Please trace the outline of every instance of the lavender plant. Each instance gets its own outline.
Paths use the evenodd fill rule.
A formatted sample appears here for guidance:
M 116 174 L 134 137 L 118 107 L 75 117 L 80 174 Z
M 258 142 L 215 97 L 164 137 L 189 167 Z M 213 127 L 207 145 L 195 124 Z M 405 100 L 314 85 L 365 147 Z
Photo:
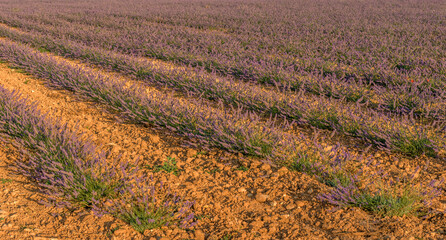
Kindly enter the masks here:
M 142 233 L 147 229 L 158 228 L 164 226 L 175 225 L 181 228 L 191 228 L 197 223 L 194 219 L 194 214 L 189 212 L 194 202 L 184 201 L 181 197 L 171 193 L 169 189 L 162 182 L 149 185 L 144 185 L 140 183 L 144 178 L 137 178 L 124 189 L 128 193 L 122 196 L 118 199 L 112 199 L 108 200 L 104 203 L 96 203 L 93 208 L 97 215 L 110 214 L 124 220 L 134 227 L 134 229 Z M 143 193 L 150 193 L 148 194 L 141 194 Z
M 366 182 L 359 180 L 361 177 L 365 179 L 361 172 L 351 178 L 347 185 L 340 184 L 336 184 L 335 188 L 329 193 L 324 193 L 319 195 L 319 199 L 330 203 L 339 207 L 359 207 L 365 210 L 373 212 L 383 216 L 400 216 L 407 215 L 424 216 L 430 212 L 429 207 L 431 206 L 433 199 L 441 195 L 441 188 L 439 187 L 444 180 L 437 181 L 433 180 L 425 182 L 422 179 L 415 177 L 419 174 L 420 168 L 417 168 L 412 174 L 401 178 L 397 177 L 389 177 L 381 168 L 377 173 L 368 176 Z

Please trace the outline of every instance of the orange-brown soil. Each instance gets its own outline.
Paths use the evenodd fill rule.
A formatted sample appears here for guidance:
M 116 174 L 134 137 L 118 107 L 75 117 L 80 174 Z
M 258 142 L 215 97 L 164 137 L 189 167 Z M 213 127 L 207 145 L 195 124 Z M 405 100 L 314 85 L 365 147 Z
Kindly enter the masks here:
M 42 81 L 8 68 L 4 63 L 0 67 L 0 84 L 6 88 L 20 90 L 24 95 L 37 102 L 43 111 L 50 111 L 56 117 L 60 117 L 62 122 L 69 122 L 72 127 L 78 121 L 81 130 L 91 135 L 96 143 L 112 150 L 113 154 L 122 154 L 122 161 L 134 162 L 140 156 L 139 164 L 150 166 L 161 164 L 169 157 L 174 158 L 180 171 L 178 176 L 171 173 L 161 172 L 153 173 L 147 168 L 147 174 L 153 174 L 154 178 L 168 183 L 174 191 L 180 193 L 189 200 L 195 200 L 194 211 L 199 219 L 198 225 L 192 230 L 165 227 L 140 234 L 121 221 L 108 216 L 97 218 L 88 210 L 53 209 L 38 203 L 43 197 L 37 190 L 34 184 L 20 176 L 13 175 L 10 169 L 14 161 L 22 161 L 15 149 L 8 145 L 0 144 L 0 178 L 11 180 L 0 184 L 0 239 L 262 239 L 442 239 L 446 238 L 446 218 L 442 213 L 425 220 L 414 217 L 405 217 L 383 218 L 375 216 L 357 208 L 333 210 L 333 206 L 320 201 L 316 198 L 319 193 L 328 191 L 328 187 L 320 183 L 313 178 L 298 172 L 291 172 L 284 168 L 276 169 L 258 159 L 229 153 L 216 149 L 206 152 L 201 149 L 194 149 L 184 146 L 185 139 L 167 131 L 120 121 L 117 116 L 106 112 L 103 107 L 77 99 L 73 94 L 65 91 L 48 89 Z M 432 174 L 446 176 L 443 163 L 437 163 L 437 168 Z M 444 197 L 436 202 L 436 209 L 445 210 L 446 199 Z M 402 172 L 405 166 L 396 164 L 390 167 Z M 247 172 L 239 170 L 241 166 L 248 168 Z

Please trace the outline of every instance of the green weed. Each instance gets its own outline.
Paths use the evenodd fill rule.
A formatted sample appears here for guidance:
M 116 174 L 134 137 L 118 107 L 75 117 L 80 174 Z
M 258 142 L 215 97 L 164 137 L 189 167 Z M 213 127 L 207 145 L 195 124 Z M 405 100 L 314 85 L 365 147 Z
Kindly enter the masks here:
M 242 165 L 238 167 L 234 170 L 244 171 L 244 172 L 249 170 L 249 168 Z
M 3 184 L 8 183 L 13 181 L 10 179 L 0 178 L 0 182 Z
M 174 175 L 178 175 L 180 171 L 176 165 L 177 163 L 175 160 L 175 158 L 169 157 L 167 157 L 167 161 L 165 161 L 162 165 L 158 165 L 151 167 L 146 165 L 146 167 L 154 172 L 158 172 L 163 171 L 170 173 L 173 173 Z

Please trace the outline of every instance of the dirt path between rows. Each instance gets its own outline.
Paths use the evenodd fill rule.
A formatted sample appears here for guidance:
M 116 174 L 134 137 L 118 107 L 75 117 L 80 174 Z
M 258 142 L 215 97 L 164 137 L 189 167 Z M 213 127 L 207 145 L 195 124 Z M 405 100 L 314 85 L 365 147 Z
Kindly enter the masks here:
M 38 101 L 41 109 L 52 113 L 71 125 L 79 121 L 80 130 L 92 135 L 93 141 L 113 150 L 113 154 L 123 154 L 122 160 L 133 162 L 137 157 L 141 157 L 140 164 L 151 166 L 162 164 L 168 158 L 174 158 L 180 171 L 178 175 L 164 172 L 153 173 L 155 178 L 169 183 L 173 190 L 196 202 L 194 210 L 200 221 L 193 231 L 171 228 L 163 228 L 139 234 L 123 223 L 108 216 L 98 219 L 89 212 L 79 210 L 72 213 L 63 209 L 54 210 L 37 203 L 43 197 L 38 194 L 30 183 L 19 176 L 9 176 L 8 167 L 14 160 L 19 160 L 14 149 L 0 145 L 0 177 L 11 181 L 0 182 L 0 225 L 0 239 L 114 239 L 314 239 L 413 239 L 417 237 L 425 239 L 440 239 L 446 235 L 446 219 L 440 215 L 434 219 L 422 220 L 412 217 L 379 219 L 359 209 L 351 209 L 331 211 L 333 206 L 323 203 L 316 199 L 318 193 L 327 191 L 327 187 L 306 175 L 284 169 L 274 169 L 258 160 L 217 150 L 205 152 L 200 149 L 193 149 L 183 146 L 184 139 L 165 131 L 118 121 L 116 117 L 101 110 L 100 106 L 77 100 L 75 96 L 67 91 L 53 90 L 46 88 L 41 81 L 8 68 L 2 63 L 0 69 L 0 84 L 6 88 L 19 90 L 32 100 Z M 59 214 L 54 217 L 48 213 Z

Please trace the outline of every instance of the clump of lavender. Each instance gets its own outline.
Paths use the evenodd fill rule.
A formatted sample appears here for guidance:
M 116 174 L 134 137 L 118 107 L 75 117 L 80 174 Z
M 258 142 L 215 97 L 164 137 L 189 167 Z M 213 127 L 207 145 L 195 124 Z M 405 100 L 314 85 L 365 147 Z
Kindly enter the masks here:
M 332 187 L 339 185 L 344 186 L 348 186 L 351 182 L 351 174 L 345 164 L 357 158 L 342 148 L 339 144 L 328 149 L 324 149 L 321 145 L 314 141 L 314 145 L 318 150 L 319 156 L 306 154 L 305 156 L 301 154 L 295 158 L 294 162 L 291 166 L 291 168 L 314 176 L 321 182 Z
M 319 194 L 319 199 L 326 201 L 339 207 L 359 207 L 365 210 L 373 212 L 383 216 L 398 216 L 409 215 L 422 216 L 427 214 L 433 199 L 441 195 L 441 190 L 439 187 L 443 180 L 439 181 L 433 180 L 429 182 L 423 182 L 416 177 L 420 169 L 418 168 L 412 175 L 402 178 L 394 177 L 390 177 L 381 170 L 375 174 L 366 178 L 371 182 L 366 184 L 362 181 L 360 181 L 358 175 L 351 179 L 351 183 L 346 186 L 339 184 L 329 193 Z
M 78 132 L 70 130 L 67 125 L 56 124 L 54 120 L 39 111 L 35 103 L 30 103 L 16 92 L 10 92 L 0 86 L 0 129 L 1 139 L 6 141 L 12 138 L 14 144 L 28 157 L 27 161 L 17 163 L 17 171 L 33 180 L 40 186 L 42 191 L 48 198 L 45 203 L 61 207 L 92 207 L 97 211 L 101 210 L 116 216 L 128 222 L 137 230 L 160 226 L 160 221 L 164 226 L 174 222 L 172 216 L 181 220 L 181 227 L 190 227 L 194 225 L 192 221 L 193 215 L 188 212 L 193 203 L 183 201 L 174 194 L 173 200 L 167 201 L 168 193 L 162 199 L 160 194 L 165 190 L 162 186 L 157 190 L 154 185 L 151 189 L 145 186 L 147 181 L 137 177 L 138 168 L 131 168 L 128 163 L 122 164 L 118 167 L 115 163 L 110 165 L 106 161 L 106 153 L 97 149 L 94 143 L 90 142 Z M 159 201 L 165 201 L 161 207 L 152 207 Z M 113 203 L 114 208 L 102 203 Z M 118 214 L 110 209 L 115 209 L 123 214 Z M 182 219 L 182 214 L 190 214 Z M 153 195 L 156 189 L 159 195 Z M 146 221 L 139 223 L 139 218 Z M 98 210 L 98 205 L 104 208 Z M 146 222 L 152 222 L 149 226 Z
M 102 203 L 97 200 L 93 206 L 93 209 L 97 215 L 110 214 L 129 223 L 134 229 L 142 233 L 146 230 L 170 225 L 177 226 L 181 228 L 190 228 L 196 225 L 193 212 L 191 214 L 191 208 L 194 202 L 186 201 L 176 194 L 173 194 L 167 186 L 161 182 L 158 183 L 153 180 L 146 177 L 134 177 L 132 184 L 127 184 L 126 188 L 121 191 L 123 193 L 119 199 L 109 199 Z

